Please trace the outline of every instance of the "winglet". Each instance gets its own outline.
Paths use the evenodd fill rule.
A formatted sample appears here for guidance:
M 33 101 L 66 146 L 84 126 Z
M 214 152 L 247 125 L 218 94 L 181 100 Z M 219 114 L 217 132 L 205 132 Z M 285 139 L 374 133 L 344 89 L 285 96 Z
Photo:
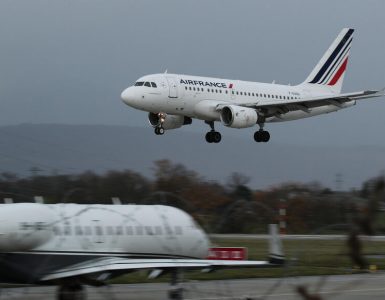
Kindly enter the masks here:
M 278 234 L 278 228 L 277 224 L 269 224 L 269 261 L 271 264 L 282 265 L 285 263 L 285 258 L 283 254 L 282 245 L 281 239 L 280 238 Z

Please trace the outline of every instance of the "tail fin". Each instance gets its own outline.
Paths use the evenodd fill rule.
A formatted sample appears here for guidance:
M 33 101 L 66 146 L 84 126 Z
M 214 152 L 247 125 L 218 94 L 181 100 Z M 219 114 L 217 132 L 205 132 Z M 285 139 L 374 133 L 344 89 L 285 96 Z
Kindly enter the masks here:
M 307 78 L 302 84 L 313 84 L 326 89 L 335 93 L 340 93 L 344 77 L 352 42 L 354 29 L 344 28 L 337 37 L 326 52 Z
M 285 263 L 285 258 L 283 254 L 282 248 L 282 244 L 281 240 L 278 235 L 278 228 L 277 224 L 269 224 L 269 261 L 272 265 L 273 264 L 281 265 Z

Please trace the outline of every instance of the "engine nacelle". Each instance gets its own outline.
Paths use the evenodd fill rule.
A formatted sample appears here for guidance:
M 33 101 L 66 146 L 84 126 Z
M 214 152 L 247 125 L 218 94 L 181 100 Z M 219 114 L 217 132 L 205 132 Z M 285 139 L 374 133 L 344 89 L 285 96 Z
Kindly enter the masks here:
M 257 122 L 258 118 L 258 114 L 254 109 L 235 105 L 229 105 L 223 107 L 220 114 L 221 120 L 224 125 L 228 127 L 235 128 L 245 128 L 254 126 Z
M 148 116 L 149 123 L 154 127 L 156 127 L 162 125 L 162 127 L 166 130 L 174 129 L 179 128 L 184 125 L 188 125 L 192 123 L 192 122 L 191 118 L 183 116 L 175 115 L 168 115 L 164 113 L 152 113 L 150 112 Z M 161 118 L 165 119 L 164 120 L 162 124 L 161 123 Z
M 51 210 L 44 205 L 33 203 L 19 203 L 17 204 L 4 204 L 0 205 L 0 252 L 21 251 L 31 250 L 44 244 L 50 240 L 53 236 L 52 225 L 54 221 L 54 216 Z

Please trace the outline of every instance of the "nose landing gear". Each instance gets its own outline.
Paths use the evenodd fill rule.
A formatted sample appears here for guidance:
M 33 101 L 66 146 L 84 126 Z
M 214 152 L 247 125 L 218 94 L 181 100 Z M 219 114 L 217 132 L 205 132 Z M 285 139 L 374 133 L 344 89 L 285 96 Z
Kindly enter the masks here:
M 156 135 L 163 135 L 165 132 L 164 128 L 160 126 L 158 127 L 159 126 L 155 127 L 154 131 Z
M 215 131 L 214 124 L 214 122 L 212 121 L 205 121 L 205 123 L 209 125 L 211 129 L 211 131 L 207 132 L 205 138 L 208 143 L 219 143 L 221 140 L 221 135 L 219 132 Z
M 163 124 L 165 120 L 166 115 L 164 113 L 160 112 L 159 114 L 158 112 L 158 121 L 159 119 L 158 123 L 155 128 L 154 131 L 156 135 L 163 135 L 165 133 L 165 129 L 163 128 Z

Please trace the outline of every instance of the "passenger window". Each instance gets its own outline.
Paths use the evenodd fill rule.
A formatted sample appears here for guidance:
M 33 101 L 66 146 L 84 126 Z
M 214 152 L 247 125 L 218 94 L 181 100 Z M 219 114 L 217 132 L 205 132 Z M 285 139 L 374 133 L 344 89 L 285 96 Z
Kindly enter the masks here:
M 95 234 L 99 236 L 103 234 L 103 230 L 101 226 L 96 226 L 94 227 L 95 229 Z
M 156 226 L 155 229 L 155 234 L 157 235 L 161 235 L 162 233 L 162 228 L 160 226 Z
M 151 87 L 150 82 L 146 82 L 145 81 L 144 86 Z
M 237 95 L 240 93 L 237 91 L 236 94 Z
M 193 87 L 193 91 L 195 91 L 195 87 Z
M 185 87 L 185 91 L 186 90 L 189 88 Z
M 153 235 L 153 232 L 151 227 L 150 226 L 146 226 L 145 229 L 147 235 Z
M 151 85 L 153 88 L 157 88 L 157 86 L 155 82 L 151 82 Z
M 135 86 L 143 86 L 144 82 L 137 82 L 136 81 Z
M 114 233 L 113 234 L 113 230 L 112 226 L 108 226 L 107 229 L 107 235 L 113 235 Z
M 117 226 L 116 229 L 116 235 L 122 235 L 123 234 L 123 230 L 122 226 Z
M 189 87 L 189 90 L 191 90 L 191 87 Z
M 83 235 L 83 232 L 81 227 L 79 226 L 75 226 L 75 234 L 78 235 Z
M 129 235 L 133 235 L 133 230 L 132 226 L 126 226 L 126 234 Z
M 233 96 L 234 95 L 234 91 L 232 91 Z
M 179 226 L 175 226 L 175 234 L 177 235 L 181 235 L 182 233 L 182 228 Z
M 143 235 L 143 227 L 141 226 L 136 226 L 136 234 L 139 235 Z
M 250 92 L 249 91 L 248 96 L 251 96 Z
M 84 229 L 84 234 L 87 235 L 91 235 L 91 227 L 90 226 L 86 226 Z
M 240 95 L 243 95 L 243 92 L 240 92 Z
M 252 93 L 253 98 L 254 97 L 254 93 Z
M 61 232 L 60 227 L 55 226 L 54 228 L 53 226 L 53 231 L 55 235 L 61 235 Z
M 64 235 L 70 235 L 71 233 L 71 227 L 69 226 L 65 226 L 64 229 Z

